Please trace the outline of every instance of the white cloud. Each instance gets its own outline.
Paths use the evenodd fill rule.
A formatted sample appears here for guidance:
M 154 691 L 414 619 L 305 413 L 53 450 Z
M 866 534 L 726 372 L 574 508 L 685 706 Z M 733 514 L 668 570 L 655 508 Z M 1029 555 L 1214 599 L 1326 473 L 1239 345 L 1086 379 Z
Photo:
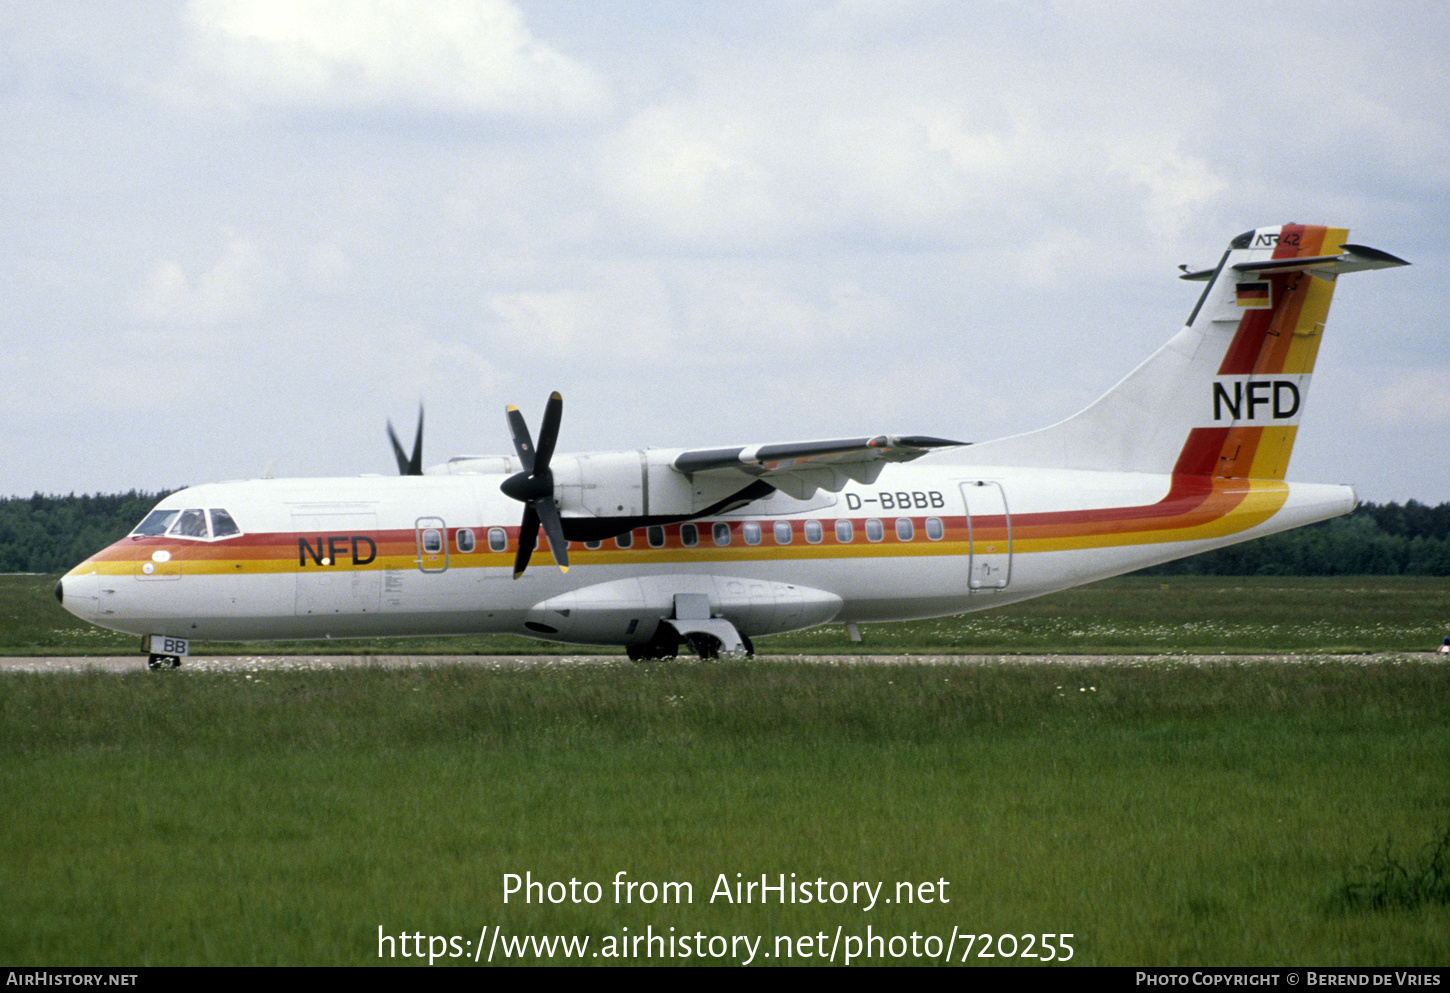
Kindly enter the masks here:
M 570 284 L 579 288 L 513 291 L 489 294 L 486 303 L 494 322 L 493 340 L 506 353 L 570 363 L 585 363 L 627 367 L 664 360 L 674 352 L 674 335 L 670 319 L 670 295 L 664 283 L 653 273 L 626 268 L 596 273 L 575 271 Z
M 1031 240 L 1047 218 L 1098 234 L 1172 240 L 1221 201 L 1230 187 L 1215 161 L 1193 153 L 1157 119 L 1156 108 L 1127 101 L 1106 128 L 1099 102 L 1086 92 L 1072 95 L 1081 112 L 1063 111 L 1018 86 L 1005 93 L 976 94 L 966 81 L 946 78 L 929 86 L 905 73 L 881 81 L 877 90 L 859 90 L 844 67 L 825 64 L 807 82 L 797 70 L 783 70 L 754 79 L 715 77 L 704 91 L 641 110 L 609 140 L 600 161 L 600 185 L 623 219 L 645 235 L 698 250 L 769 251 L 803 240 L 958 248 L 991 242 L 1013 247 Z
M 312 286 L 321 292 L 332 293 L 341 291 L 353 273 L 353 263 L 347 253 L 335 244 L 329 242 L 315 245 L 309 249 L 304 267 L 305 274 Z
M 145 284 L 134 296 L 135 308 L 143 319 L 170 324 L 211 326 L 238 318 L 254 312 L 278 277 L 254 242 L 246 237 L 236 236 L 230 240 L 222 257 L 217 263 L 193 280 L 179 261 L 171 260 L 163 261 L 153 269 Z
M 1146 189 L 1147 197 L 1142 207 L 1149 230 L 1157 237 L 1176 238 L 1192 227 L 1198 216 L 1229 188 L 1227 180 L 1215 172 L 1209 163 L 1201 158 L 1186 154 L 1171 143 L 1155 151 L 1150 143 L 1136 141 L 1124 146 L 1124 153 L 1115 160 L 1114 166 L 1135 184 Z
M 759 236 L 764 230 L 781 231 L 790 208 L 778 196 L 780 178 L 771 174 L 766 162 L 773 132 L 766 122 L 724 106 L 655 106 L 640 113 L 616 137 L 603 158 L 603 182 L 627 213 L 670 238 L 685 240 L 727 240 Z
M 1437 425 L 1450 423 L 1450 366 L 1393 371 L 1374 377 L 1377 384 L 1362 392 L 1361 409 L 1370 420 L 1383 425 L 1400 425 L 1404 424 Z
M 267 102 L 334 109 L 372 109 L 391 106 L 458 113 L 505 113 L 591 109 L 604 103 L 604 87 L 591 69 L 534 39 L 517 7 L 508 0 L 190 0 L 188 17 L 200 59 L 254 97 Z

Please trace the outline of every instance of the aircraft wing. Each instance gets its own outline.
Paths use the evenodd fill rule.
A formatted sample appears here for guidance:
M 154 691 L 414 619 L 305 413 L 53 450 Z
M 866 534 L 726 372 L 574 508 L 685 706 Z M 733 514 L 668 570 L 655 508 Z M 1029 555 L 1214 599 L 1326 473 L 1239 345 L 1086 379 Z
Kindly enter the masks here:
M 887 462 L 906 462 L 941 448 L 960 446 L 967 443 L 924 436 L 883 436 L 799 442 L 685 451 L 672 462 L 674 470 L 691 477 L 701 473 L 713 476 L 737 475 L 745 481 L 761 480 L 798 499 L 807 499 L 819 488 L 838 493 L 848 482 L 873 483 Z

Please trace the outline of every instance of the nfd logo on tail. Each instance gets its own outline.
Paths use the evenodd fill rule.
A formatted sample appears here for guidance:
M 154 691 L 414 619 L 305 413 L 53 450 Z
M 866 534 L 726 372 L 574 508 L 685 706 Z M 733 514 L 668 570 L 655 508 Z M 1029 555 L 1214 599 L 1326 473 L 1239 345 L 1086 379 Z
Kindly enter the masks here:
M 1285 482 L 1336 280 L 1341 274 L 1407 264 L 1385 252 L 1349 243 L 1346 229 L 1287 224 L 1247 232 L 1233 239 L 1215 266 L 1181 276 L 1205 284 L 1182 329 L 1099 400 L 1057 425 L 975 445 L 922 434 L 558 455 L 564 400 L 555 392 L 546 404 L 537 443 L 517 407 L 505 411 L 513 455 L 462 458 L 424 469 L 421 416 L 411 456 L 388 428 L 401 474 L 394 478 L 251 480 L 194 487 L 166 497 L 131 535 L 77 565 L 55 588 L 66 609 L 103 627 L 139 634 L 155 668 L 178 664 L 192 641 L 506 632 L 555 641 L 623 646 L 632 658 L 749 653 L 753 638 L 833 621 L 848 625 L 937 616 L 987 608 L 1347 513 L 1357 502 L 1349 486 Z
M 1307 377 L 1299 377 L 1293 380 L 1286 379 L 1266 380 L 1241 379 L 1217 380 L 1213 383 L 1213 421 L 1263 420 L 1284 421 L 1297 419 L 1302 400 L 1300 381 L 1307 390 Z

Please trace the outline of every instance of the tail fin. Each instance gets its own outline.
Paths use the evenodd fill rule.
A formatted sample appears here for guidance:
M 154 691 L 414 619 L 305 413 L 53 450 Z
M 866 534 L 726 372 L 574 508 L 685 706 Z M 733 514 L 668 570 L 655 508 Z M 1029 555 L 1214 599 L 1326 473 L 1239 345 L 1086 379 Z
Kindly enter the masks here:
M 1347 229 L 1294 224 L 1252 230 L 1234 238 L 1215 269 L 1185 273 L 1183 278 L 1208 284 L 1182 331 L 1096 402 L 1067 420 L 1037 431 L 971 447 L 972 458 L 1014 465 L 1269 479 L 1284 479 L 1338 273 L 1409 264 L 1379 250 L 1345 244 Z

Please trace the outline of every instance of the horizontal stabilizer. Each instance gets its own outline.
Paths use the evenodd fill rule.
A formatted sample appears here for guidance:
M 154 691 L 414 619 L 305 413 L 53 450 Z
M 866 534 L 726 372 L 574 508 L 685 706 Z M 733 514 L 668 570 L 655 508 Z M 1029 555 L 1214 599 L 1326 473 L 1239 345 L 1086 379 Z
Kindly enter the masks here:
M 1232 267 L 1235 271 L 1258 274 L 1275 274 L 1305 271 L 1331 278 L 1341 273 L 1410 265 L 1406 261 L 1383 251 L 1366 246 L 1344 244 L 1340 246 L 1344 254 L 1303 258 L 1285 258 L 1239 263 Z M 1191 270 L 1183 264 L 1180 279 L 1188 281 L 1209 281 L 1216 274 L 1216 269 Z
M 1285 258 L 1238 263 L 1232 267 L 1235 271 L 1264 275 L 1306 271 L 1331 278 L 1341 273 L 1403 266 L 1409 263 L 1383 251 L 1365 246 L 1342 245 L 1343 254 L 1332 256 Z

